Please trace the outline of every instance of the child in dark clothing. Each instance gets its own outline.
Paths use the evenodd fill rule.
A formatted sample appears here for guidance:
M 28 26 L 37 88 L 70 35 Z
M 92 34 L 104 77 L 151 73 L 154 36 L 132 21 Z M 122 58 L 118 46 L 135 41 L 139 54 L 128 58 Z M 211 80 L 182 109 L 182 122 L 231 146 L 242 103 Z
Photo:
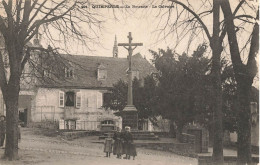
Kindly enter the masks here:
M 112 140 L 110 133 L 106 139 L 105 138 L 104 149 L 105 154 L 106 152 L 106 157 L 110 157 L 110 153 L 112 153 L 112 148 L 113 138 Z

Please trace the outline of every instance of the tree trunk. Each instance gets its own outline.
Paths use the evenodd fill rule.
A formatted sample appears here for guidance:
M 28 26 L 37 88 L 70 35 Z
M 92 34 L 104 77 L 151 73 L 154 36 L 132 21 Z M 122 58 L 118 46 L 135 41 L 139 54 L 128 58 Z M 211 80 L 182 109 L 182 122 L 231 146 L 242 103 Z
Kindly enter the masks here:
M 174 122 L 173 120 L 170 120 L 170 128 L 169 133 L 170 137 L 175 137 L 176 136 L 176 132 Z
M 214 132 L 212 123 L 210 123 L 208 127 L 209 133 L 209 147 L 213 147 L 214 136 Z
M 213 148 L 213 152 L 212 159 L 215 164 L 223 164 L 224 160 L 223 155 L 223 135 L 222 116 L 222 96 L 221 77 L 220 79 L 221 73 L 221 67 L 220 58 L 222 50 L 223 49 L 221 43 L 219 36 L 220 28 L 219 30 L 220 25 L 219 20 L 219 13 L 220 7 L 219 0 L 214 0 L 213 3 L 213 34 L 212 38 L 210 42 L 210 45 L 212 49 L 212 78 L 214 94 L 213 115 L 213 127 L 214 133 Z
M 214 75 L 213 81 L 215 100 L 214 98 L 215 103 L 213 109 L 214 110 L 213 121 L 214 126 L 213 127 L 214 132 L 213 143 L 213 161 L 218 164 L 222 164 L 224 160 L 223 155 L 223 134 L 222 115 L 222 99 L 221 84 L 220 75 L 220 71 L 216 71 Z
M 181 140 L 182 136 L 182 133 L 184 125 L 184 123 L 180 121 L 178 123 L 177 121 L 177 126 L 176 137 L 179 142 L 181 142 L 182 138 Z
M 237 150 L 238 164 L 242 164 L 251 163 L 251 118 L 250 99 L 250 95 L 251 87 L 252 83 L 248 82 L 248 80 L 243 80 L 245 81 L 238 82 L 238 98 L 239 102 L 238 113 L 238 128 L 237 132 L 238 136 L 237 142 L 238 142 Z
M 19 77 L 11 77 L 7 88 L 6 93 L 3 93 L 6 105 L 6 141 L 4 158 L 6 158 L 9 160 L 16 160 L 18 157 L 18 107 L 19 89 L 20 91 L 19 84 Z
M 227 27 L 227 31 L 230 49 L 231 58 L 237 84 L 238 98 L 238 111 L 237 115 L 238 119 L 238 131 L 237 129 L 238 137 L 238 142 L 237 157 L 238 164 L 242 164 L 251 163 L 251 118 L 250 101 L 249 97 L 251 90 L 252 83 L 254 78 L 257 73 L 256 56 L 259 50 L 259 26 L 258 21 L 254 24 L 254 28 L 253 28 L 251 41 L 247 64 L 245 65 L 242 61 L 241 57 L 237 38 L 236 29 L 234 22 L 234 17 L 232 13 L 230 4 L 228 0 L 221 0 L 221 7 L 224 15 L 226 27 Z M 259 11 L 257 11 L 256 21 L 259 20 Z

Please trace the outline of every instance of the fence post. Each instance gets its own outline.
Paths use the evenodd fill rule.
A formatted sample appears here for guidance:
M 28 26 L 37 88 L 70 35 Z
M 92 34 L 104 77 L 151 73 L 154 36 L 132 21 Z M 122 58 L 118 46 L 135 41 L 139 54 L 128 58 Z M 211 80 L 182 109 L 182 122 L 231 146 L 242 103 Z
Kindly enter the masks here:
M 42 106 L 41 108 L 41 123 L 42 121 Z

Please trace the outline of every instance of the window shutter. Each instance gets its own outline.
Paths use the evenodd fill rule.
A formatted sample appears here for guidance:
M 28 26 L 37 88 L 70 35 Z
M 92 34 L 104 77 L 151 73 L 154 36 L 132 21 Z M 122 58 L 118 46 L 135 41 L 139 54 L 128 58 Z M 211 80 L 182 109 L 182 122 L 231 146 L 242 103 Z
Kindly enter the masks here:
M 79 92 L 77 92 L 76 97 L 76 108 L 80 108 L 81 106 L 81 93 Z
M 97 108 L 101 108 L 103 102 L 102 101 L 102 93 L 98 92 L 97 95 Z
M 65 129 L 65 124 L 64 120 L 59 120 L 59 129 Z
M 64 97 L 64 93 L 65 92 L 61 91 L 59 93 L 59 107 L 64 107 L 64 101 L 65 103 L 64 99 L 65 101 Z

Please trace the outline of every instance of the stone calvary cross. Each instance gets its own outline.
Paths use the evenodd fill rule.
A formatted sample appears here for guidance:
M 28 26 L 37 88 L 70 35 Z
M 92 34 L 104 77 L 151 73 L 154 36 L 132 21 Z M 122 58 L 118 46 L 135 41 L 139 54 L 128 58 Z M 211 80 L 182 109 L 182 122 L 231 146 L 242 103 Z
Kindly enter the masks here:
M 138 117 L 137 110 L 133 104 L 132 85 L 132 54 L 134 49 L 138 46 L 143 46 L 143 43 L 132 43 L 133 38 L 132 37 L 131 33 L 130 31 L 128 36 L 127 36 L 129 40 L 129 43 L 118 43 L 118 46 L 122 46 L 126 49 L 127 49 L 129 54 L 128 58 L 129 62 L 128 77 L 128 91 L 127 104 L 126 106 L 121 113 L 122 119 L 122 127 L 129 126 L 132 128 L 130 129 L 137 130 L 138 128 Z

